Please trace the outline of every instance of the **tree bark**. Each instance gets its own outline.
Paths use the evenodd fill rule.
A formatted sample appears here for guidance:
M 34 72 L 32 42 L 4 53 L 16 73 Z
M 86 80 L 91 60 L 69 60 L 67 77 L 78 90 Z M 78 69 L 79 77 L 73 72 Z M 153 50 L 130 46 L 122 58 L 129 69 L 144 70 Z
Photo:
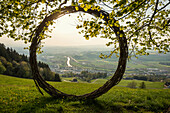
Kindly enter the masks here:
M 90 14 L 96 17 L 100 17 L 100 14 L 104 15 L 104 16 L 103 20 L 107 22 L 108 24 L 109 18 L 109 13 L 106 12 L 102 10 L 98 11 L 99 10 L 92 10 L 90 9 L 86 11 L 85 12 L 83 8 L 79 7 L 79 10 L 76 10 L 74 6 L 66 6 L 68 7 L 61 8 L 60 12 L 56 12 L 46 17 L 37 28 L 35 32 L 35 34 L 32 40 L 32 42 L 30 48 L 30 59 L 29 57 L 32 73 L 33 77 L 36 85 L 41 93 L 43 94 L 40 89 L 41 88 L 53 97 L 58 98 L 62 98 L 77 99 L 81 100 L 86 99 L 94 99 L 102 95 L 110 90 L 111 88 L 119 83 L 123 76 L 126 68 L 126 64 L 128 55 L 128 51 L 127 40 L 123 30 L 120 30 L 120 28 L 113 25 L 111 28 L 114 31 L 119 42 L 120 51 L 120 55 L 117 68 L 114 74 L 111 79 L 107 81 L 104 85 L 90 93 L 89 93 L 82 95 L 73 95 L 64 93 L 56 89 L 51 85 L 49 84 L 43 79 L 38 70 L 37 61 L 36 51 L 38 47 L 39 43 L 40 36 L 38 35 L 43 32 L 43 28 L 46 27 L 48 27 L 45 22 L 52 21 L 67 14 L 79 12 L 82 12 Z M 123 38 L 122 35 L 120 38 L 120 34 L 123 34 Z

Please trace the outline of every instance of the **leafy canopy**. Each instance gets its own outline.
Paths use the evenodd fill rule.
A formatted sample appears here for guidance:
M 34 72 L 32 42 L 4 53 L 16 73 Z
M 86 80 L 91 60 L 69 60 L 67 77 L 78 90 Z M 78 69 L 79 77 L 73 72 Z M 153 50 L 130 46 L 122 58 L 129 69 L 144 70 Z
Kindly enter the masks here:
M 129 50 L 129 56 L 144 55 L 149 55 L 148 50 L 156 50 L 160 53 L 166 53 L 170 51 L 170 16 L 170 0 L 64 0 L 66 1 L 58 0 L 0 0 L 0 37 L 6 35 L 11 38 L 15 40 L 23 40 L 27 43 L 32 41 L 32 37 L 34 36 L 38 25 L 48 16 L 56 12 L 60 12 L 62 7 L 69 6 L 74 6 L 75 10 L 79 11 L 81 7 L 86 11 L 91 10 L 104 11 L 109 14 L 106 18 L 104 14 L 100 14 L 100 17 L 95 17 L 87 20 L 83 20 L 81 13 L 77 17 L 81 24 L 77 25 L 77 29 L 81 29 L 81 33 L 83 33 L 85 38 L 88 40 L 91 38 L 96 37 L 111 39 L 112 41 L 106 44 L 108 46 L 114 46 L 114 50 L 109 55 L 105 55 L 101 54 L 100 57 L 103 58 L 111 57 L 114 52 L 118 55 L 119 50 L 118 39 L 115 34 L 111 27 L 114 26 L 119 27 L 125 34 L 126 38 L 128 42 Z M 41 40 L 48 38 L 47 32 L 51 32 L 51 29 L 45 26 L 43 32 L 39 35 Z M 53 25 L 53 21 L 46 22 L 47 26 Z M 110 20 L 107 22 L 102 20 L 105 18 Z M 117 32 L 120 36 L 121 38 L 121 33 Z

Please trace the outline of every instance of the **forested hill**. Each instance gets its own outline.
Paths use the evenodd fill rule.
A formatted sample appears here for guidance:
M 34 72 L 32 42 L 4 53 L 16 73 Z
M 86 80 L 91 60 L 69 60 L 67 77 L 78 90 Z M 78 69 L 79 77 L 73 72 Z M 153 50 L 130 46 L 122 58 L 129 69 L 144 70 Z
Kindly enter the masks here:
M 8 47 L 6 49 L 5 45 L 0 43 L 0 74 L 3 74 L 13 76 L 24 78 L 32 78 L 31 71 L 29 63 L 28 58 L 27 56 L 23 54 L 21 55 L 13 49 Z M 46 64 L 42 62 L 38 61 L 40 62 L 38 62 L 39 70 L 41 74 L 45 80 L 56 81 L 61 81 L 59 75 L 59 74 L 52 72 L 49 67 L 48 64 Z

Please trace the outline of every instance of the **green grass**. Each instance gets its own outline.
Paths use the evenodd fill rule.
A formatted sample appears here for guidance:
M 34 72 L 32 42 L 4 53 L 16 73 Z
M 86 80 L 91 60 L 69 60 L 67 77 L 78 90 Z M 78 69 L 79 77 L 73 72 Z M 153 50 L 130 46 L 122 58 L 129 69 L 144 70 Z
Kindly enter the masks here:
M 82 81 L 82 80 L 75 77 L 66 77 L 61 77 L 61 80 L 64 82 L 70 82 L 75 78 L 77 79 L 77 82 L 86 83 L 88 83 L 86 81 Z
M 0 113 L 25 113 L 23 112 L 31 113 L 29 112 L 36 113 L 58 113 L 62 112 L 67 113 L 114 113 L 123 112 L 127 113 L 132 112 L 163 112 L 167 111 L 170 104 L 170 89 L 132 89 L 124 87 L 119 87 L 117 86 L 111 89 L 110 91 L 93 101 L 70 101 L 62 99 L 54 99 L 47 94 L 43 96 L 39 93 L 34 84 L 33 80 L 29 79 L 24 79 L 18 78 L 2 75 L 0 75 Z M 59 82 L 48 82 L 58 89 L 67 93 L 74 94 L 82 94 L 93 91 L 102 85 L 101 81 L 99 84 L 92 83 L 94 84 L 84 83 Z M 122 81 L 122 84 L 125 84 L 125 81 Z

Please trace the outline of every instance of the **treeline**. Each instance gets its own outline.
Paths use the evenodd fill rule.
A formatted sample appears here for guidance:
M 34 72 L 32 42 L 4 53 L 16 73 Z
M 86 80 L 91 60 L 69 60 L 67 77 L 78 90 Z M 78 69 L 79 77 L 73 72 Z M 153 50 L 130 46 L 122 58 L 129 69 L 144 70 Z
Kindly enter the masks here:
M 63 74 L 62 77 L 75 77 L 84 81 L 90 82 L 91 80 L 99 78 L 106 78 L 107 77 L 107 73 L 100 73 L 102 72 L 92 73 L 87 71 L 83 71 L 79 74 L 71 72 Z
M 170 63 L 168 62 L 159 62 L 159 64 L 166 65 L 170 66 Z
M 23 54 L 21 55 L 18 53 L 13 49 L 8 47 L 6 49 L 5 45 L 0 43 L 0 74 L 8 75 L 17 77 L 26 78 L 32 78 L 31 70 L 30 67 L 29 63 L 28 58 L 27 56 Z M 42 62 L 38 62 L 38 65 L 40 73 L 45 80 L 54 81 L 61 81 L 60 77 L 58 76 L 60 75 L 51 71 L 48 65 Z
M 130 78 L 138 80 L 150 81 L 154 82 L 164 80 L 165 82 L 167 78 L 168 80 L 167 76 L 157 75 L 146 75 L 148 76 L 141 75 L 137 75 L 139 76 L 134 76 L 130 77 Z

